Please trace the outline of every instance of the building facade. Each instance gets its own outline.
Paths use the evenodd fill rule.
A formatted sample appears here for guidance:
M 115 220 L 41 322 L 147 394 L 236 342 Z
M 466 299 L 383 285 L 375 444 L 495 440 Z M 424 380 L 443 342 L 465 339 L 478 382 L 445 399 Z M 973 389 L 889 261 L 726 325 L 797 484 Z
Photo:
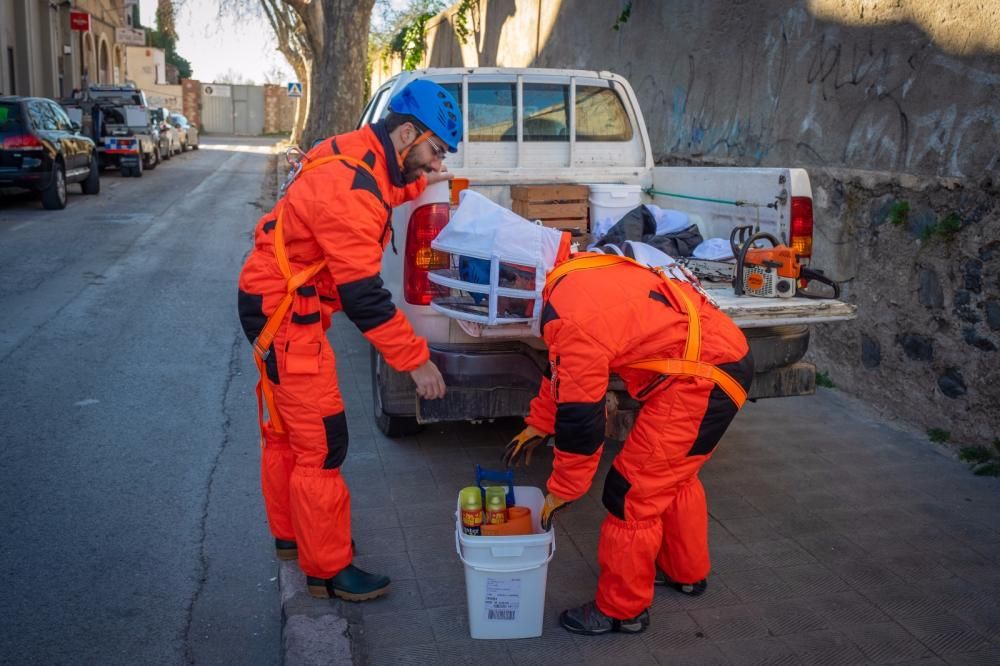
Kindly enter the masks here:
M 131 29 L 132 7 L 138 0 L 3 0 L 0 4 L 0 94 L 43 96 L 58 99 L 93 84 L 122 84 L 125 79 L 125 46 L 117 39 L 122 29 Z

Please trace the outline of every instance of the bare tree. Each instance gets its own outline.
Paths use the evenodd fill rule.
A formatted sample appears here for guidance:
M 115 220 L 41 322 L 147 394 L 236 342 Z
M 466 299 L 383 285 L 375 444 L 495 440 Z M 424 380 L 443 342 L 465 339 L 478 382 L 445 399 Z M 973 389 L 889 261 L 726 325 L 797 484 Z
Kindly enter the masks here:
M 352 129 L 363 107 L 368 86 L 365 79 L 368 37 L 371 15 L 375 0 L 259 0 L 275 32 L 280 49 L 305 87 L 304 103 L 299 106 L 305 109 L 305 120 L 300 143 L 306 148 L 326 136 Z
M 303 95 L 298 102 L 291 140 L 295 144 L 301 144 L 305 127 L 311 89 L 309 64 L 313 59 L 310 42 L 306 37 L 306 28 L 299 15 L 290 5 L 282 0 L 258 0 L 276 36 L 279 51 L 285 58 L 294 71 L 297 78 L 303 85 Z
M 214 82 L 219 83 L 237 85 L 254 85 L 256 81 L 231 67 L 221 74 L 216 75 Z

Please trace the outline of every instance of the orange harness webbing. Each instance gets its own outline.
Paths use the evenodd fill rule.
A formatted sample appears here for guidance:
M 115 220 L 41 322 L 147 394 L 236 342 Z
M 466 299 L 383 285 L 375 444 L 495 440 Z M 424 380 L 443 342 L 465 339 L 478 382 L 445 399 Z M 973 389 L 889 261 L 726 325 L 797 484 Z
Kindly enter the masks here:
M 324 260 L 317 261 L 297 273 L 292 274 L 283 235 L 283 213 L 284 205 L 281 201 L 274 229 L 274 252 L 276 261 L 281 272 L 287 281 L 286 294 L 280 302 L 253 343 L 254 358 L 260 375 L 256 388 L 258 404 L 258 419 L 262 435 L 264 431 L 264 405 L 266 405 L 272 427 L 276 433 L 284 433 L 283 424 L 274 403 L 272 386 L 267 377 L 265 363 L 270 353 L 270 349 L 278 330 L 285 320 L 297 289 L 306 284 L 327 265 Z M 374 178 L 374 174 L 371 167 L 361 160 L 347 155 L 338 154 L 321 158 L 303 165 L 300 174 L 333 161 L 343 161 L 364 169 Z
M 630 363 L 627 367 L 651 371 L 663 375 L 678 375 L 698 377 L 714 381 L 740 409 L 747 399 L 747 392 L 733 377 L 716 366 L 701 361 L 701 321 L 688 295 L 676 286 L 675 281 L 660 270 L 646 266 L 626 257 L 614 255 L 597 255 L 572 259 L 559 264 L 548 275 L 546 281 L 547 288 L 554 284 L 557 280 L 569 272 L 577 270 L 596 269 L 624 263 L 629 263 L 653 272 L 663 279 L 675 300 L 682 306 L 682 314 L 687 315 L 688 327 L 684 358 L 660 358 L 648 359 Z

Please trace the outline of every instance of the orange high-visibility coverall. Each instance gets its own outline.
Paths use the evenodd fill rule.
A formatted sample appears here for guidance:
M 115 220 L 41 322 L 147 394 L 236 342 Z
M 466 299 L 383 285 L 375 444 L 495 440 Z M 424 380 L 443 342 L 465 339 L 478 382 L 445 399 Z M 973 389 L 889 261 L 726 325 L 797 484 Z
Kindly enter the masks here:
M 596 602 L 603 614 L 620 619 L 634 618 L 651 605 L 656 564 L 677 583 L 695 583 L 709 575 L 707 507 L 703 488 L 697 476 L 736 413 L 739 407 L 711 380 L 689 376 L 670 376 L 645 397 L 635 424 L 606 477 L 602 500 L 609 513 L 602 525 L 598 553 L 600 569 Z M 551 378 L 544 378 L 537 397 L 532 401 L 527 424 L 555 435 L 554 463 L 547 485 L 549 491 L 569 502 L 587 493 L 602 454 L 606 420 L 605 397 L 611 372 L 619 374 L 633 398 L 658 378 L 657 373 L 627 367 L 631 363 L 654 358 L 682 358 L 688 331 L 687 317 L 662 278 L 646 268 L 625 262 L 611 266 L 571 271 L 546 286 L 541 317 L 542 335 L 548 346 Z M 673 281 L 689 297 L 700 318 L 702 334 L 701 361 L 717 366 L 747 389 L 754 371 L 748 345 L 740 328 L 687 283 Z
M 277 266 L 274 251 L 274 227 L 280 210 L 287 254 L 293 274 L 322 259 L 327 265 L 308 283 L 297 290 L 285 323 L 279 328 L 264 367 L 285 432 L 278 432 L 270 420 L 263 426 L 262 487 L 270 530 L 276 538 L 297 541 L 300 568 L 309 576 L 331 578 L 352 560 L 349 494 L 339 469 L 349 448 L 347 422 L 335 372 L 334 353 L 325 335 L 332 314 L 342 309 L 392 367 L 400 371 L 412 371 L 430 358 L 426 340 L 416 336 L 404 315 L 396 309 L 379 275 L 383 252 L 391 237 L 391 207 L 419 195 L 426 187 L 425 177 L 404 187 L 395 151 L 385 131 L 370 126 L 324 140 L 307 153 L 307 162 L 338 153 L 364 161 L 372 171 L 346 161 L 334 161 L 301 173 L 275 208 L 260 219 L 255 232 L 255 245 L 243 268 L 239 282 L 239 316 L 248 339 L 254 341 L 286 292 L 287 282 Z

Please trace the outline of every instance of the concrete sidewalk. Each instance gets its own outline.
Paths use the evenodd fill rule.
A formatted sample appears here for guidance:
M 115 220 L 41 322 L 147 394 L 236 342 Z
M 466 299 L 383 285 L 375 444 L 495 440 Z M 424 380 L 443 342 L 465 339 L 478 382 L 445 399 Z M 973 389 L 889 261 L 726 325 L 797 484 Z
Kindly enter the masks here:
M 549 568 L 544 636 L 537 639 L 477 642 L 468 637 L 463 568 L 455 553 L 453 515 L 457 490 L 472 483 L 475 462 L 496 468 L 504 445 L 521 427 L 517 420 L 480 425 L 452 424 L 429 427 L 417 437 L 389 441 L 378 432 L 372 419 L 368 345 L 344 317 L 337 315 L 332 333 L 352 438 L 344 472 L 351 490 L 358 566 L 392 576 L 392 592 L 384 599 L 359 605 L 311 600 L 293 562 L 281 571 L 287 663 L 452 664 L 853 664 L 858 663 L 999 664 L 1000 656 L 1000 482 L 977 476 L 922 436 L 897 430 L 869 416 L 860 404 L 835 391 L 823 390 L 815 397 L 749 403 L 702 474 L 709 500 L 713 572 L 706 595 L 692 599 L 666 589 L 656 591 L 650 630 L 639 636 L 578 637 L 558 627 L 558 612 L 594 598 L 603 478 L 617 447 L 608 446 L 592 491 L 557 518 L 557 553 Z M 518 483 L 544 486 L 552 455 L 544 451 Z

